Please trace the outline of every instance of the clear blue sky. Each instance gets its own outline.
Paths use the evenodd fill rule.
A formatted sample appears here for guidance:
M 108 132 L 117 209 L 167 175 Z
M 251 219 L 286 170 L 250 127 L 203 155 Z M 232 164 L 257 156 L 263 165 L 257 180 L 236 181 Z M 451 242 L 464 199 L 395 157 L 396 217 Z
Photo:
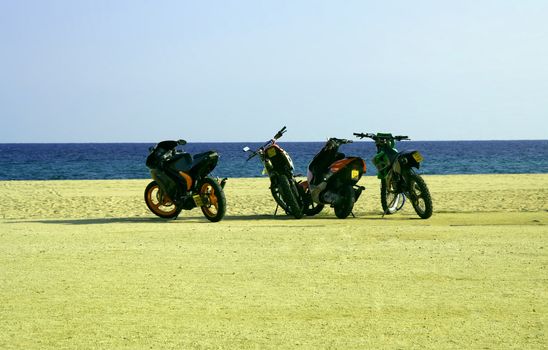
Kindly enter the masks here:
M 260 141 L 269 137 L 283 125 L 289 126 L 285 140 L 302 141 L 324 140 L 330 136 L 351 137 L 353 131 L 405 133 L 417 140 L 514 139 L 548 139 L 548 0 L 413 0 L 358 0 L 354 1 L 288 0 L 149 1 L 127 0 L 0 0 L 0 142 L 150 142 L 180 137 L 192 141 Z

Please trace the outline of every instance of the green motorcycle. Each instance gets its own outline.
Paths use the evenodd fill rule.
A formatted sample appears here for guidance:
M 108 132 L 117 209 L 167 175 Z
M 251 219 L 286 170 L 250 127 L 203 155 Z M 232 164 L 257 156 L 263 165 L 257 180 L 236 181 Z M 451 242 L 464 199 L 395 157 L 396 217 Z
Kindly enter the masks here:
M 369 138 L 374 141 L 377 149 L 377 153 L 372 160 L 378 171 L 377 177 L 381 180 L 381 204 L 385 215 L 394 213 L 401 209 L 405 203 L 406 197 L 410 200 L 416 213 L 420 218 L 425 219 L 431 217 L 433 210 L 431 195 L 425 182 L 421 176 L 415 172 L 414 168 L 419 169 L 421 163 L 424 159 L 418 150 L 398 152 L 395 146 L 396 141 L 411 140 L 406 136 L 394 136 L 389 133 L 354 133 L 355 136 L 361 138 Z

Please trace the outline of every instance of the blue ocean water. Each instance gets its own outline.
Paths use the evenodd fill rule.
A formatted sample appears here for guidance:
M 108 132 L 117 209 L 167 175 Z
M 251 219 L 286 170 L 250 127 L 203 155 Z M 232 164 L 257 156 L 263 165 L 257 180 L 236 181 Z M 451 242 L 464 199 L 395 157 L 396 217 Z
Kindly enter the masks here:
M 61 144 L 0 144 L 0 180 L 98 179 L 136 179 L 149 178 L 149 172 L 145 165 L 148 149 L 154 143 L 80 143 L 74 144 L 65 143 Z M 533 140 L 529 141 L 403 141 L 398 144 L 399 151 L 415 149 L 422 152 L 424 159 L 419 173 L 426 174 L 481 174 L 548 173 L 548 140 Z M 190 143 L 182 148 L 192 154 L 216 149 L 221 156 L 219 163 L 213 174 L 220 177 L 260 177 L 262 169 L 259 159 L 255 158 L 248 162 L 242 148 L 248 146 L 253 149 L 258 147 L 263 143 Z M 323 142 L 278 142 L 291 156 L 295 165 L 296 173 L 305 174 L 308 163 L 324 144 Z M 341 146 L 340 151 L 348 155 L 359 156 L 365 159 L 367 164 L 367 175 L 377 175 L 371 160 L 375 153 L 374 143 L 366 141 L 357 141 L 353 143 Z

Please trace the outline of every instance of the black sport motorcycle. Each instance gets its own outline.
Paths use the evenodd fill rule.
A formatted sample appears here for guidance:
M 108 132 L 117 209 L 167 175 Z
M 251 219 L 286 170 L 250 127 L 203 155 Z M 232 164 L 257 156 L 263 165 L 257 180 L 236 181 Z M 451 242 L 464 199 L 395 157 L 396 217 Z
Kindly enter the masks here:
M 247 161 L 258 155 L 265 168 L 265 172 L 269 176 L 271 184 L 270 188 L 272 195 L 278 206 L 282 208 L 288 214 L 293 216 L 298 219 L 302 218 L 303 214 L 303 207 L 301 199 L 299 186 L 293 173 L 294 167 L 293 163 L 288 153 L 277 144 L 277 140 L 287 131 L 285 125 L 274 137 L 256 150 L 253 151 L 247 146 L 243 148 L 244 152 L 249 152 L 251 153 L 247 159 Z
M 219 181 L 208 176 L 216 166 L 219 156 L 217 152 L 211 151 L 197 154 L 193 156 L 186 152 L 177 150 L 177 146 L 183 146 L 187 142 L 183 140 L 176 141 L 163 141 L 150 148 L 150 152 L 146 160 L 146 165 L 150 170 L 153 181 L 147 185 L 144 194 L 145 203 L 152 213 L 162 218 L 177 218 L 182 210 L 190 210 L 196 207 L 200 207 L 205 217 L 212 222 L 218 222 L 224 217 L 226 210 L 226 199 L 223 189 L 227 178 Z
M 396 141 L 409 140 L 408 136 L 394 136 L 389 133 L 354 133 L 355 136 L 361 138 L 369 138 L 374 141 L 377 149 L 377 153 L 372 160 L 378 171 L 377 177 L 381 180 L 381 203 L 384 214 L 393 214 L 402 208 L 405 203 L 406 197 L 410 199 L 415 211 L 421 219 L 426 219 L 432 216 L 433 210 L 432 200 L 428 187 L 420 175 L 415 172 L 414 168 L 419 169 L 421 163 L 423 158 L 419 151 L 414 150 L 399 152 L 395 146 Z
M 338 151 L 340 146 L 352 142 L 351 140 L 334 138 L 330 138 L 325 145 L 309 164 L 307 178 L 309 180 L 301 183 L 304 190 L 303 201 L 305 208 L 307 208 L 307 215 L 311 215 L 322 210 L 323 206 L 327 204 L 334 208 L 335 213 L 337 217 L 343 219 L 347 217 L 351 214 L 355 203 L 361 194 L 365 187 L 356 185 L 366 170 L 366 165 L 364 159 L 357 157 L 347 157 Z

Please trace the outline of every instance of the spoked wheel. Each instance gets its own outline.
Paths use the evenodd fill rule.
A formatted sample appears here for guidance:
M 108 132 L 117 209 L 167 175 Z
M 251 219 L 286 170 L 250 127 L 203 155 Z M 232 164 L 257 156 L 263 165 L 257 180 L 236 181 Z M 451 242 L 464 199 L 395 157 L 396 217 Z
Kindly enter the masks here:
M 335 213 L 337 217 L 341 219 L 345 219 L 352 211 L 355 201 L 354 193 L 354 189 L 350 186 L 346 186 L 339 192 L 340 198 L 334 206 Z
M 387 184 L 387 179 L 381 179 L 381 203 L 384 214 L 388 215 L 392 214 L 396 212 L 402 208 L 405 202 L 405 196 L 400 192 L 395 189 L 393 183 Z
M 203 203 L 201 209 L 204 215 L 209 221 L 213 222 L 217 222 L 221 220 L 224 216 L 226 211 L 226 200 L 224 192 L 222 188 L 219 183 L 215 179 L 209 178 L 205 178 L 200 186 L 199 193 L 201 199 Z
M 176 218 L 179 214 L 181 210 L 176 206 L 165 192 L 161 189 L 156 181 L 153 181 L 147 185 L 144 194 L 144 199 L 147 206 L 151 212 L 158 216 L 162 218 Z
M 423 219 L 426 219 L 432 216 L 433 208 L 431 196 L 428 188 L 421 176 L 415 173 L 411 173 L 408 178 L 409 184 L 409 197 L 416 212 L 419 217 Z
M 293 178 L 290 180 L 284 175 L 278 175 L 278 188 L 280 196 L 279 198 L 285 204 L 281 206 L 290 214 L 294 216 L 297 220 L 298 219 L 302 218 L 304 214 L 302 205 L 296 183 Z
M 272 195 L 278 206 L 281 207 L 287 214 L 289 211 L 289 209 L 286 203 L 284 202 L 278 183 L 274 183 L 276 184 L 272 184 L 270 188 L 271 192 Z

